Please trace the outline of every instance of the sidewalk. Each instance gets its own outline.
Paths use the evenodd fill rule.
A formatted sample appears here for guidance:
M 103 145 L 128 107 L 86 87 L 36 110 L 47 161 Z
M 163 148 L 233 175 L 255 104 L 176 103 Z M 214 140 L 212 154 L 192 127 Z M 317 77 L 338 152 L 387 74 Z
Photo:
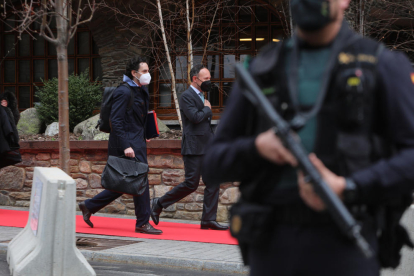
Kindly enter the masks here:
M 248 274 L 248 269 L 243 266 L 238 246 L 208 243 L 162 240 L 113 236 L 93 235 L 77 233 L 75 237 L 86 244 L 95 243 L 101 245 L 85 249 L 79 248 L 88 261 L 109 262 L 113 262 L 154 266 L 178 267 L 187 269 L 215 271 L 223 274 L 227 273 Z M 6 227 L 0 227 L 0 253 L 7 253 L 7 243 L 24 228 Z M 100 216 L 122 218 L 132 218 L 134 217 L 123 215 L 97 214 L 93 216 Z M 163 221 L 200 224 L 200 221 L 182 221 L 162 218 Z M 28 210 L 28 208 L 17 208 L 0 206 L 1 209 L 22 210 Z M 78 211 L 76 215 L 82 215 Z
M 165 240 L 97 235 L 93 235 L 76 233 L 77 240 L 84 242 L 98 243 L 98 246 L 85 249 L 78 247 L 88 261 L 114 263 L 135 264 L 149 266 L 159 266 L 192 270 L 216 272 L 221 275 L 248 275 L 248 269 L 243 265 L 238 246 L 233 245 L 180 241 Z M 381 276 L 408 276 L 413 275 L 414 267 L 414 251 L 404 247 L 402 254 L 402 261 L 399 267 L 395 270 L 383 270 Z M 7 251 L 7 242 L 14 238 L 23 228 L 7 227 L 0 226 L 0 254 L 5 254 Z M 414 204 L 404 215 L 403 222 L 414 241 Z M 186 223 L 199 224 L 199 221 L 177 220 L 162 218 L 162 221 L 181 223 Z M 95 215 L 96 216 L 123 218 L 133 219 L 133 216 L 102 214 Z M 0 209 L 23 210 L 27 211 L 29 208 L 20 208 L 16 207 L 0 206 Z M 76 215 L 82 215 L 78 211 Z

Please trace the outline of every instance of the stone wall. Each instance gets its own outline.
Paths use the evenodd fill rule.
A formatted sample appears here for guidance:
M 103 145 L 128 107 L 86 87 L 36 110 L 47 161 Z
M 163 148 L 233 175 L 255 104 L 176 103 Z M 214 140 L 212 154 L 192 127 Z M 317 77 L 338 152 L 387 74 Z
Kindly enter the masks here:
M 21 150 L 23 161 L 15 166 L 10 166 L 0 170 L 0 205 L 26 207 L 30 205 L 31 188 L 32 184 L 34 167 L 51 167 L 59 165 L 58 142 L 21 142 Z M 107 141 L 71 141 L 70 175 L 77 182 L 77 202 L 82 201 L 92 197 L 101 191 L 101 174 L 106 164 L 107 152 Z M 150 197 L 160 197 L 184 180 L 184 166 L 180 150 L 180 140 L 153 140 L 148 145 L 148 152 Z M 200 220 L 202 214 L 204 183 L 200 179 L 200 185 L 196 191 L 165 210 L 160 217 L 164 217 L 179 219 Z M 224 222 L 228 220 L 228 209 L 237 200 L 239 193 L 237 183 L 226 183 L 221 185 L 217 220 Z M 134 203 L 131 195 L 124 195 L 103 209 L 99 212 L 134 215 Z

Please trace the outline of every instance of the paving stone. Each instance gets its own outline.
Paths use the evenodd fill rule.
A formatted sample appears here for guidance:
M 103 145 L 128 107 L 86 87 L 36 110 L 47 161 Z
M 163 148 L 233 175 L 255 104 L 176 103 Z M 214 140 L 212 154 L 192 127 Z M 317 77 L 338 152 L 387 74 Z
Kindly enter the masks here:
M 88 182 L 86 180 L 79 178 L 75 180 L 76 184 L 76 189 L 86 189 L 88 185 Z
M 203 204 L 201 203 L 189 203 L 185 204 L 185 210 L 192 211 L 202 211 L 203 209 Z
M 149 185 L 156 185 L 161 184 L 161 175 L 159 174 L 149 174 L 148 177 Z
M 9 195 L 10 197 L 15 199 L 17 200 L 21 199 L 19 200 L 26 200 L 31 198 L 31 192 L 10 192 Z
M 167 185 L 172 185 L 176 186 L 177 185 L 185 180 L 185 174 L 184 170 L 178 169 L 167 169 L 163 171 L 162 176 L 162 182 Z
M 105 165 L 96 165 L 92 166 L 92 172 L 99 174 L 103 174 L 102 173 L 105 167 Z
M 161 169 L 149 168 L 149 174 L 161 174 L 163 171 L 163 169 Z
M 80 172 L 85 173 L 91 173 L 91 169 L 90 162 L 86 161 L 81 161 L 80 160 L 79 165 Z
M 12 166 L 7 166 L 9 167 L 2 168 L 0 171 L 0 189 L 9 190 L 18 190 L 22 189 L 26 178 L 26 174 L 25 169 Z
M 51 159 L 50 153 L 40 153 L 36 155 L 36 159 L 42 161 L 46 161 Z
M 97 174 L 89 174 L 88 177 L 88 181 L 91 188 L 102 188 L 101 181 L 101 176 Z
M 240 196 L 240 192 L 238 187 L 233 187 L 226 189 L 220 198 L 220 203 L 225 204 L 232 204 L 236 203 Z

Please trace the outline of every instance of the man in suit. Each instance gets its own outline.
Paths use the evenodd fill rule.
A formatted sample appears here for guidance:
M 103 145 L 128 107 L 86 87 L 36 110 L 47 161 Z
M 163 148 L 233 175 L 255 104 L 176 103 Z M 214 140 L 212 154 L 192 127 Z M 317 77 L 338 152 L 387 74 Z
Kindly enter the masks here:
M 147 163 L 147 155 L 145 133 L 145 128 L 146 118 L 149 107 L 149 93 L 146 86 L 150 83 L 151 78 L 148 65 L 144 58 L 137 56 L 128 62 L 123 80 L 128 85 L 120 85 L 113 93 L 113 102 L 110 116 L 111 128 L 111 132 L 108 144 L 108 155 L 117 156 L 125 156 L 129 158 L 135 158 L 142 162 Z M 136 221 L 135 232 L 149 234 L 162 234 L 161 230 L 156 229 L 149 223 L 150 211 L 149 185 L 147 183 L 145 192 L 140 196 L 133 197 L 135 207 Z M 79 207 L 83 214 L 84 221 L 92 228 L 93 224 L 90 220 L 91 215 L 95 213 L 121 196 L 123 194 L 107 190 L 105 190 L 92 198 L 80 203 Z M 132 108 L 128 108 L 131 98 L 131 92 L 131 88 L 134 96 Z
M 160 198 L 154 198 L 152 201 L 151 218 L 157 226 L 159 222 L 159 216 L 163 208 L 166 208 L 190 194 L 198 188 L 201 174 L 201 161 L 206 149 L 205 146 L 213 135 L 211 127 L 211 120 L 212 114 L 210 102 L 204 98 L 202 91 L 207 92 L 211 89 L 211 76 L 209 70 L 202 65 L 195 65 L 190 72 L 190 76 L 192 81 L 191 85 L 187 90 L 183 92 L 179 103 L 183 126 L 183 132 L 181 152 L 183 156 L 185 171 L 185 181 L 175 187 Z M 201 220 L 201 229 L 225 230 L 229 228 L 218 224 L 216 220 L 219 192 L 219 186 L 213 187 L 205 183 L 206 187 L 204 191 L 203 213 Z

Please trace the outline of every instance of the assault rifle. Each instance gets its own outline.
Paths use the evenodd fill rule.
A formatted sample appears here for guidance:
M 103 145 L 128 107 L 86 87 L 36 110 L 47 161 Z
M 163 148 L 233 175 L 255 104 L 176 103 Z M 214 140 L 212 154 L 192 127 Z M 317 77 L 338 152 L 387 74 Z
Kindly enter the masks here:
M 242 91 L 244 95 L 253 105 L 262 110 L 275 127 L 275 131 L 278 136 L 298 161 L 299 167 L 305 174 L 307 182 L 311 183 L 316 193 L 321 198 L 332 217 L 342 232 L 354 242 L 355 242 L 366 258 L 372 257 L 373 253 L 369 245 L 361 234 L 361 228 L 349 212 L 343 203 L 323 179 L 318 171 L 311 162 L 308 157 L 308 153 L 300 142 L 298 142 L 288 123 L 279 115 L 264 95 L 259 87 L 253 78 L 243 66 L 242 64 L 237 64 L 235 68 Z

